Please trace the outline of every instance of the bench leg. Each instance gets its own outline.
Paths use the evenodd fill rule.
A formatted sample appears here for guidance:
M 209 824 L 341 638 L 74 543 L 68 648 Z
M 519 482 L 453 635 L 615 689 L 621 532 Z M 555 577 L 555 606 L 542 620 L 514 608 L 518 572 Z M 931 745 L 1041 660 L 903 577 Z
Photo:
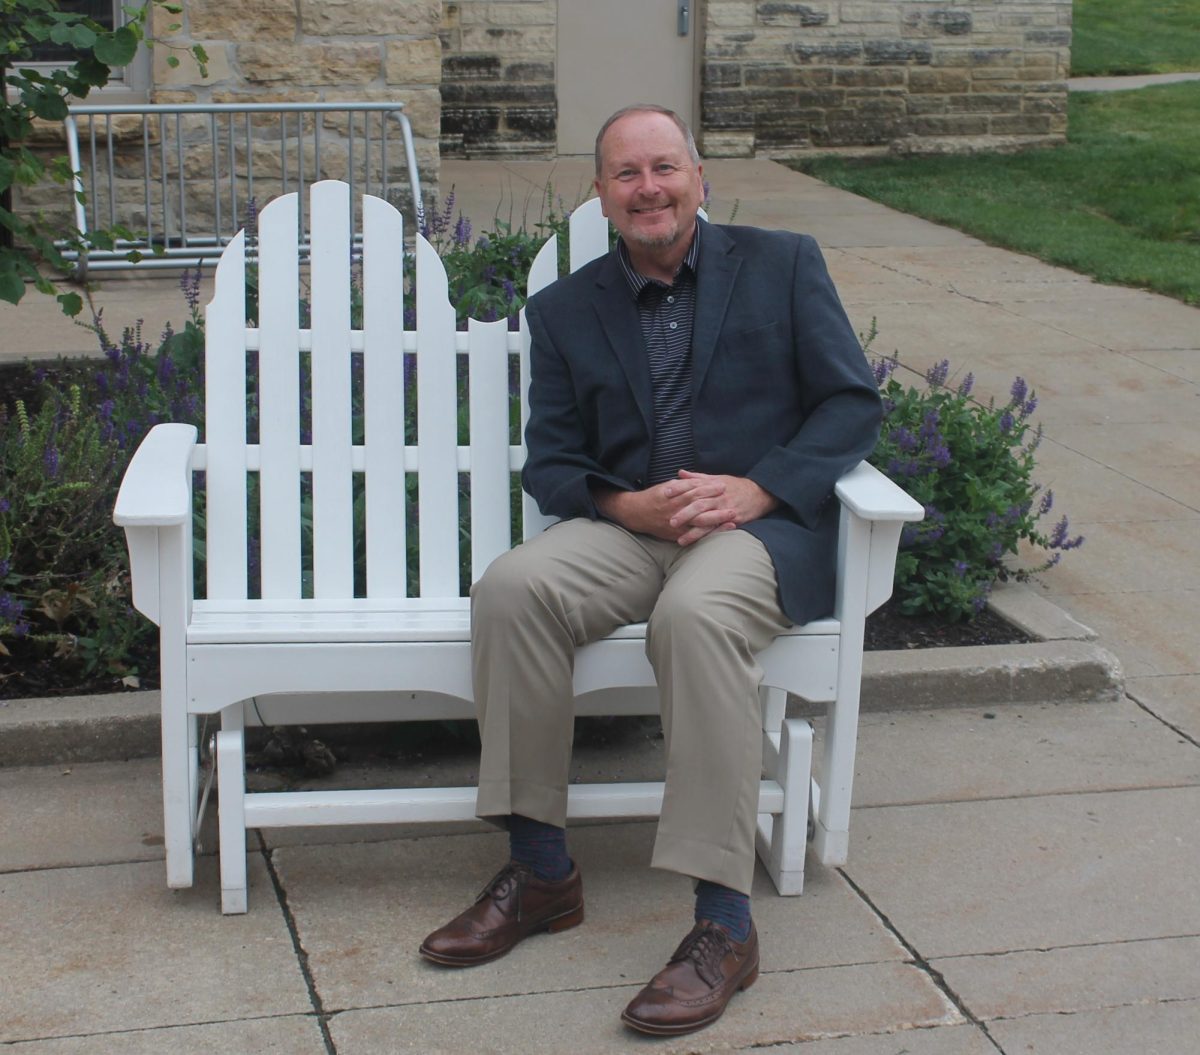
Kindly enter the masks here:
M 757 848 L 766 869 L 780 895 L 798 895 L 803 891 L 811 783 L 812 728 L 808 721 L 789 718 L 781 724 L 777 770 L 771 775 L 784 789 L 784 809 L 779 815 L 759 815 Z
M 217 763 L 219 806 L 219 834 L 222 913 L 238 914 L 247 912 L 247 867 L 246 858 L 244 742 L 242 730 L 223 730 L 217 734 Z
M 186 713 L 181 700 L 167 700 L 168 690 L 164 683 L 161 715 L 162 777 L 164 820 L 164 843 L 168 888 L 191 888 L 194 878 L 194 850 L 193 846 L 196 799 L 196 719 Z

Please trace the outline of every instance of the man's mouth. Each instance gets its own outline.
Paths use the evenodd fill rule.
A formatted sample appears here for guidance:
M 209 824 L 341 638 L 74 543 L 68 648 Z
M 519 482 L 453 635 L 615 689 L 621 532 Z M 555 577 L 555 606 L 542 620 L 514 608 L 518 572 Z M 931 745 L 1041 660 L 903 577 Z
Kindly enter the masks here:
M 654 206 L 636 208 L 632 210 L 635 214 L 644 215 L 651 215 L 666 211 L 670 207 L 666 204 Z

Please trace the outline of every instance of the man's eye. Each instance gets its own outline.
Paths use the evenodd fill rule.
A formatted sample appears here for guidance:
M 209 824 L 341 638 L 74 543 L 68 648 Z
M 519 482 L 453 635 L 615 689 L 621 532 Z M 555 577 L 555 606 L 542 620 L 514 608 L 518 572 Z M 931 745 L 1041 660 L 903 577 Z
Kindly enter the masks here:
M 677 168 L 673 165 L 664 163 L 656 166 L 656 171 L 661 174 L 668 174 L 673 173 Z
M 637 174 L 632 170 L 626 169 L 618 172 L 617 177 L 619 180 L 626 181 L 633 178 Z

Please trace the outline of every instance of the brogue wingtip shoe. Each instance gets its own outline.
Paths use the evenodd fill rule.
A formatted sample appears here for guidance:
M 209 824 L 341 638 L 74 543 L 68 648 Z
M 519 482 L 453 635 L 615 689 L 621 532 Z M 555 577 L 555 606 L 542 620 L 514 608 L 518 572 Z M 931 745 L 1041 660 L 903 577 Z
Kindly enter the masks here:
M 753 926 L 746 942 L 736 942 L 720 927 L 706 920 L 698 922 L 674 953 L 668 963 L 638 994 L 626 1008 L 621 1017 L 628 1026 L 640 1032 L 660 1036 L 683 1035 L 703 1028 L 720 1019 L 734 993 L 749 988 L 757 979 L 759 968 L 759 949 L 757 933 Z
M 419 948 L 419 954 L 428 961 L 447 967 L 468 967 L 487 963 L 506 954 L 525 937 L 543 931 L 555 933 L 582 923 L 584 913 L 581 877 L 576 865 L 562 881 L 554 882 L 540 879 L 525 865 L 510 861 L 485 887 L 471 907 L 428 936 Z

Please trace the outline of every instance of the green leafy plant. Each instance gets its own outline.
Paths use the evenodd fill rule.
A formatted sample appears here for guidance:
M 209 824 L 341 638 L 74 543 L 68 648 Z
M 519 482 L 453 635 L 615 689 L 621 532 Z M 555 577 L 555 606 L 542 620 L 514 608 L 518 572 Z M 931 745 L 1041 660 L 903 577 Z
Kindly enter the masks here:
M 1034 482 L 1035 454 L 1042 434 L 1029 423 L 1038 401 L 1024 379 L 1016 377 L 1003 407 L 972 399 L 973 376 L 969 373 L 956 387 L 949 386 L 950 363 L 944 359 L 929 369 L 920 383 L 903 384 L 897 377 L 898 358 L 877 359 L 874 370 L 886 408 L 881 438 L 869 461 L 908 491 L 925 509 L 925 521 L 904 528 L 896 573 L 896 593 L 903 613 L 932 613 L 952 621 L 968 619 L 984 607 L 995 581 L 1011 577 L 1021 581 L 1058 563 L 1063 553 L 1082 544 L 1083 536 L 1071 537 L 1065 514 L 1047 531 L 1040 523 L 1053 507 L 1053 494 Z M 1026 564 L 1011 563 L 1020 554 Z
M 69 100 L 86 98 L 92 89 L 106 85 L 112 68 L 129 64 L 144 39 L 152 5 L 176 16 L 184 10 L 178 4 L 152 0 L 141 7 L 126 9 L 126 23 L 110 31 L 84 15 L 60 11 L 52 0 L 0 0 L 0 117 L 0 299 L 15 304 L 23 298 L 27 280 L 46 295 L 55 296 L 66 314 L 77 315 L 83 309 L 83 298 L 77 292 L 61 292 L 38 266 L 43 264 L 64 275 L 71 270 L 63 249 L 86 252 L 88 244 L 112 250 L 118 238 L 132 238 L 132 233 L 122 227 L 88 232 L 87 241 L 70 224 L 49 222 L 38 216 L 17 215 L 11 194 L 15 187 L 32 187 L 48 179 L 65 185 L 75 177 L 67 159 L 61 155 L 48 161 L 28 146 L 38 121 L 58 122 L 67 118 Z M 70 63 L 55 68 L 31 66 L 35 47 L 49 43 L 69 47 L 74 57 Z M 199 45 L 188 49 L 206 76 L 207 55 Z M 166 61 L 178 65 L 179 59 L 173 55 Z

